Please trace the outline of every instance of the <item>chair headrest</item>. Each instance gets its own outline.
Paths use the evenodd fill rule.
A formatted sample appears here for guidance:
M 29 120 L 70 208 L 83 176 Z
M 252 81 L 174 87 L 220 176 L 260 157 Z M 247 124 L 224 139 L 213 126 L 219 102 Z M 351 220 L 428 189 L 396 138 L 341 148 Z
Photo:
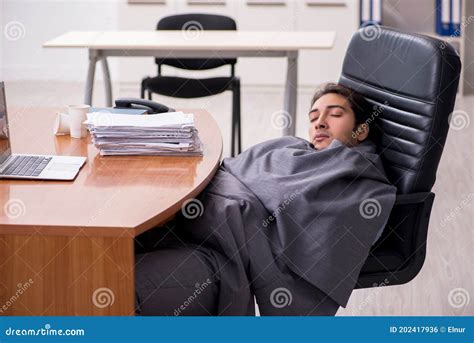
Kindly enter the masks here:
M 453 111 L 461 66 L 458 54 L 450 44 L 434 38 L 418 34 L 407 33 L 394 29 L 375 25 L 362 28 L 353 35 L 347 50 L 339 83 L 352 88 L 365 96 L 373 106 L 369 124 L 372 139 L 376 144 L 387 174 L 391 182 L 397 186 L 399 193 L 408 193 L 430 191 L 435 181 L 436 172 L 449 128 L 448 117 Z

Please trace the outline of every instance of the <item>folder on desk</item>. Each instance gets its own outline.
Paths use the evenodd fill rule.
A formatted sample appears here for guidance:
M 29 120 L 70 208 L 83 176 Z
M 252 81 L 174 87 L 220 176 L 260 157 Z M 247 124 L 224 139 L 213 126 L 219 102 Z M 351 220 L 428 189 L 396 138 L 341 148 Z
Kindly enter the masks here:
M 439 35 L 446 36 L 460 36 L 461 32 L 461 12 L 462 0 L 436 0 L 436 31 Z
M 375 25 L 373 24 L 382 25 L 382 0 L 360 0 L 360 26 L 363 27 L 369 25 Z
M 94 107 L 90 108 L 89 112 L 103 112 L 121 114 L 127 114 L 142 115 L 147 113 L 147 110 L 145 109 L 122 108 L 103 108 Z
M 126 114 L 116 114 L 100 112 L 93 112 L 87 114 L 87 119 L 85 123 L 91 134 L 93 143 L 100 151 L 100 155 L 149 155 L 172 156 L 202 156 L 202 145 L 194 121 L 194 114 L 190 113 L 176 112 L 142 116 Z

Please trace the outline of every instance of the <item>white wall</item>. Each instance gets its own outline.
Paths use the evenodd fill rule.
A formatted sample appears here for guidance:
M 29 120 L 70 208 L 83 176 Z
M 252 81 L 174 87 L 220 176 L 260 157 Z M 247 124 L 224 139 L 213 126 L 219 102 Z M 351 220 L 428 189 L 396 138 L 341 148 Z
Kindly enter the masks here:
M 345 50 L 352 34 L 358 25 L 358 0 L 346 0 L 346 6 L 308 6 L 304 0 L 287 0 L 286 4 L 274 6 L 265 5 L 261 6 L 249 6 L 245 0 L 227 0 L 226 5 L 188 5 L 186 0 L 175 0 L 162 5 L 156 4 L 150 5 L 144 4 L 138 5 L 122 2 L 119 7 L 119 28 L 125 30 L 147 30 L 154 29 L 160 18 L 171 14 L 197 12 L 216 13 L 230 16 L 236 20 L 239 30 L 285 31 L 310 30 L 333 30 L 337 32 L 335 46 L 333 50 L 304 51 L 300 53 L 299 76 L 299 85 L 314 85 L 329 80 L 336 80 L 339 75 Z M 286 62 L 285 58 L 239 58 L 237 66 L 237 72 L 241 77 L 243 85 L 275 85 L 282 86 L 285 80 Z M 156 73 L 156 66 L 151 58 L 129 58 L 120 60 L 120 70 L 121 80 L 131 82 L 138 82 L 143 76 Z M 226 73 L 226 70 L 217 72 L 200 73 L 206 75 L 214 75 L 218 73 Z
M 66 1 L 48 0 L 0 0 L 0 15 L 2 23 L 1 46 L 1 55 L 0 78 L 8 81 L 13 80 L 39 80 L 84 81 L 87 68 L 87 52 L 83 49 L 42 49 L 42 44 L 48 40 L 68 31 L 77 30 L 117 30 L 117 14 L 118 6 L 117 1 L 70 0 Z M 117 70 L 117 64 L 112 63 L 111 68 L 114 75 Z
M 0 78 L 7 80 L 52 80 L 84 82 L 87 68 L 87 52 L 83 49 L 44 49 L 40 46 L 46 41 L 67 31 L 76 30 L 115 30 L 119 29 L 146 30 L 153 30 L 159 18 L 170 14 L 190 12 L 218 13 L 228 15 L 237 20 L 239 30 L 337 30 L 336 45 L 333 50 L 310 52 L 302 52 L 299 67 L 299 85 L 315 85 L 324 81 L 337 79 L 340 72 L 344 51 L 352 33 L 357 27 L 357 0 L 347 0 L 347 6 L 307 6 L 304 0 L 288 0 L 286 5 L 278 6 L 250 6 L 243 0 L 227 0 L 226 5 L 188 5 L 185 0 L 169 0 L 164 4 L 128 4 L 126 0 L 93 1 L 89 0 L 0 0 L 0 17 L 2 21 L 2 29 L 14 27 L 20 36 L 1 35 Z M 263 85 L 282 86 L 285 80 L 286 60 L 282 58 L 261 59 L 255 58 L 241 58 L 238 63 L 237 72 L 240 76 L 244 85 Z M 143 76 L 156 74 L 156 68 L 152 58 L 111 58 L 109 61 L 114 82 L 138 84 Z M 227 70 L 210 71 L 210 74 L 226 74 Z M 101 79 L 100 67 L 97 74 L 97 80 Z
M 435 15 L 436 17 L 435 6 L 436 0 L 384 0 L 383 15 L 384 21 L 384 25 L 395 27 L 403 28 L 407 30 L 421 32 L 435 32 Z M 471 0 L 463 0 L 466 1 L 473 1 Z

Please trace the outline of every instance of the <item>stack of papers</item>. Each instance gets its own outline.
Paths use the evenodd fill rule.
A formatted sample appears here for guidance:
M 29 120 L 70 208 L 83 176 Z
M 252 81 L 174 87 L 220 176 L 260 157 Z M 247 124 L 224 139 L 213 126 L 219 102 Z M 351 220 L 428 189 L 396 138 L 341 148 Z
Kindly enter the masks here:
M 101 155 L 158 155 L 181 156 L 202 156 L 202 145 L 199 139 L 197 130 L 194 123 L 194 114 L 179 112 L 175 112 L 147 115 L 136 115 L 101 112 L 87 113 L 87 119 L 84 123 L 92 135 L 92 141 L 99 150 Z

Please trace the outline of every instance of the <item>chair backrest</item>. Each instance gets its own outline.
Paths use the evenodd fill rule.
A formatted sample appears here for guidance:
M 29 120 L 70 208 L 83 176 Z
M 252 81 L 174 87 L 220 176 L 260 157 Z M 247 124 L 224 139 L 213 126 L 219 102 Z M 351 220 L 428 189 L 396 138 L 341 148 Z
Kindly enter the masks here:
M 364 95 L 373 106 L 373 110 L 369 124 L 371 138 L 377 146 L 389 180 L 397 187 L 400 194 L 430 191 L 435 181 L 436 172 L 446 139 L 449 126 L 449 116 L 453 111 L 461 66 L 459 56 L 452 46 L 440 40 L 423 35 L 406 33 L 388 27 L 370 26 L 361 29 L 353 35 L 346 53 L 339 83 L 352 88 Z
M 184 35 L 188 34 L 190 38 L 199 33 L 192 31 L 209 30 L 237 30 L 236 22 L 231 18 L 226 16 L 210 14 L 191 13 L 189 14 L 184 14 L 168 16 L 161 19 L 157 25 L 157 30 L 182 30 Z M 173 58 L 156 58 L 155 61 L 159 66 L 163 64 L 172 66 L 178 68 L 192 70 L 205 70 L 219 67 L 227 64 L 234 65 L 237 60 L 235 59 L 225 59 L 215 58 L 209 59 L 187 58 L 181 58 L 177 59 Z

